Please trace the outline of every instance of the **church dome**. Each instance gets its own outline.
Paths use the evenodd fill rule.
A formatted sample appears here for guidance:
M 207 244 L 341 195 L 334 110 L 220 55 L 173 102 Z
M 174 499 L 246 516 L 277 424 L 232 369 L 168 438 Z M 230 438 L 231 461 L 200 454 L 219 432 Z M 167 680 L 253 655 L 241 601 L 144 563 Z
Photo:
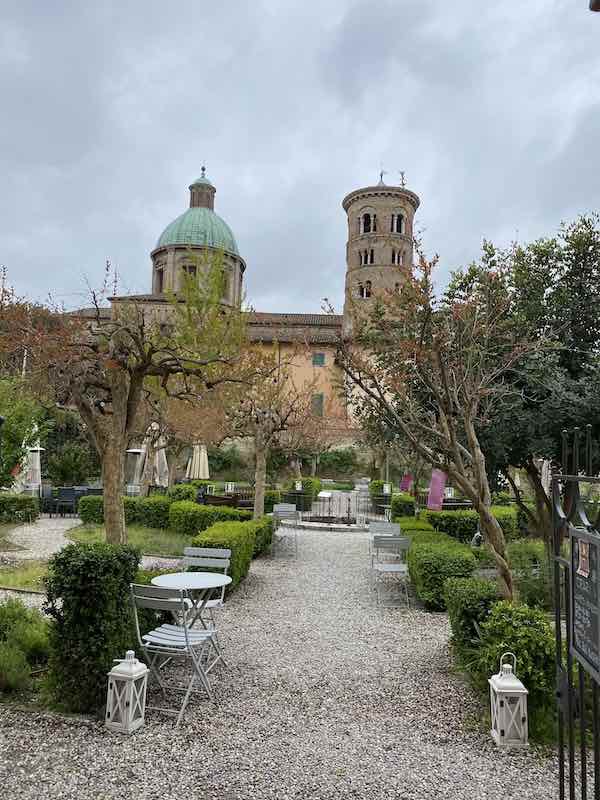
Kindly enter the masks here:
M 227 223 L 208 207 L 199 206 L 189 208 L 166 227 L 157 242 L 156 249 L 176 245 L 204 246 L 222 250 L 239 257 L 239 252 L 235 238 Z M 199 181 L 191 186 L 198 186 Z

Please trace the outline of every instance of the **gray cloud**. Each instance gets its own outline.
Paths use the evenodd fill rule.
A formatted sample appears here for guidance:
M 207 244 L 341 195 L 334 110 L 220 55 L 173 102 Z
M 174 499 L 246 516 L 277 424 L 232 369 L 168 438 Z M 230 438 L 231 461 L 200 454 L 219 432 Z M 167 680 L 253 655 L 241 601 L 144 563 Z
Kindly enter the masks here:
M 382 163 L 392 183 L 402 168 L 423 202 L 418 217 L 429 250 L 441 253 L 440 282 L 449 270 L 476 257 L 483 236 L 501 242 L 553 233 L 561 220 L 600 206 L 597 146 L 600 129 L 600 16 L 587 13 L 585 0 L 533 0 L 529 3 L 484 4 L 466 0 L 445 4 L 431 0 L 326 1 L 317 10 L 297 0 L 213 4 L 182 2 L 176 9 L 159 2 L 85 4 L 73 2 L 36 3 L 31 0 L 0 9 L 0 96 L 4 119 L 0 128 L 0 257 L 18 291 L 40 299 L 49 291 L 72 307 L 85 300 L 85 276 L 97 283 L 107 257 L 118 267 L 124 291 L 146 291 L 150 283 L 149 253 L 162 229 L 187 206 L 187 187 L 205 161 L 217 188 L 216 209 L 232 227 L 247 263 L 247 295 L 255 307 L 266 310 L 318 310 L 323 295 L 342 304 L 346 226 L 340 200 L 351 188 L 375 182 Z

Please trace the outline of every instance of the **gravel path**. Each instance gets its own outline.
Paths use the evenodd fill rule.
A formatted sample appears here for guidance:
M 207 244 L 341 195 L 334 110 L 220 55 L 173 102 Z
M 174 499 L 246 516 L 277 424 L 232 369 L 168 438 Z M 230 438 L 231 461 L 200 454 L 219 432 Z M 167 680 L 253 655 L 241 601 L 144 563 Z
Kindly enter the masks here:
M 56 552 L 70 542 L 64 535 L 66 531 L 82 523 L 78 517 L 52 517 L 44 516 L 32 523 L 17 526 L 9 535 L 12 542 L 22 548 L 18 550 L 0 551 L 0 560 L 7 559 L 11 561 L 36 560 L 47 560 Z
M 176 732 L 171 719 L 150 713 L 145 728 L 132 738 L 107 733 L 99 722 L 64 719 L 0 706 L 0 778 L 4 797 L 27 800 L 43 798 L 179 800 L 183 797 L 231 800 L 373 798 L 472 800 L 514 798 L 545 800 L 555 797 L 555 765 L 535 750 L 500 752 L 476 721 L 482 709 L 457 675 L 451 675 L 447 649 L 447 617 L 415 610 L 375 608 L 369 589 L 367 545 L 363 534 L 300 533 L 300 559 L 262 559 L 253 563 L 251 574 L 221 612 L 221 636 L 230 668 L 219 668 L 211 678 L 219 705 L 213 707 L 200 697 Z

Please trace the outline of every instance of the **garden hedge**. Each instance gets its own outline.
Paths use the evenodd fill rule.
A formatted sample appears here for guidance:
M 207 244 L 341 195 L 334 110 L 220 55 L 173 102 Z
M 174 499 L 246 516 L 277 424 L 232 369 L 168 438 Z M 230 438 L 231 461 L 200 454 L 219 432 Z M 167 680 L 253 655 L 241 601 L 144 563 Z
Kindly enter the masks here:
M 256 535 L 256 524 L 252 522 L 227 521 L 229 522 L 218 522 L 192 539 L 192 545 L 198 547 L 205 547 L 226 548 L 231 550 L 231 557 L 229 573 L 232 579 L 229 590 L 235 588 L 247 574 L 254 554 Z
M 463 657 L 473 648 L 478 635 L 478 626 L 487 619 L 493 605 L 500 599 L 496 583 L 478 578 L 449 578 L 444 582 L 443 591 L 451 627 L 453 644 L 459 657 Z
M 270 551 L 274 525 L 272 517 L 265 516 L 259 519 L 250 521 L 243 523 L 254 531 L 255 537 L 254 551 L 253 552 L 254 557 L 259 556 Z
M 168 488 L 168 496 L 173 501 L 179 501 L 184 500 L 195 501 L 198 493 L 198 487 L 191 484 L 178 484 Z
M 400 524 L 401 532 L 414 531 L 424 531 L 433 532 L 434 530 L 433 526 L 429 523 L 421 516 L 393 516 L 393 522 Z
M 426 518 L 436 530 L 442 531 L 458 541 L 469 542 L 477 531 L 479 522 L 479 514 L 473 510 L 457 510 L 455 511 L 424 511 Z M 507 540 L 516 538 L 519 533 L 517 511 L 513 507 L 493 506 L 492 513 L 498 521 Z
M 84 524 L 96 524 L 100 525 L 104 523 L 104 508 L 102 496 L 85 496 L 80 498 L 78 505 L 78 513 L 80 518 Z M 141 524 L 141 501 L 146 501 L 152 498 L 123 497 L 125 519 L 126 525 Z
M 144 526 L 152 528 L 167 528 L 169 525 L 169 513 L 172 502 L 168 496 L 164 495 L 153 495 L 143 498 L 135 498 L 136 503 L 137 517 L 136 522 Z
M 27 608 L 20 600 L 12 598 L 0 604 L 0 692 L 12 692 L 26 689 L 30 683 L 32 667 L 42 667 L 47 660 L 49 651 L 49 625 L 47 619 L 36 609 Z
M 169 511 L 169 528 L 181 534 L 193 536 L 218 522 L 225 521 L 246 521 L 251 519 L 253 514 L 249 511 L 236 509 L 226 506 L 199 505 L 190 501 L 178 501 L 171 504 Z
M 415 501 L 413 496 L 408 493 L 397 493 L 392 495 L 391 504 L 391 511 L 392 517 L 398 516 L 401 517 L 412 517 L 415 513 Z
M 39 502 L 38 498 L 26 495 L 7 493 L 0 493 L 0 523 L 23 522 L 28 522 L 37 519 L 39 515 Z
M 136 549 L 128 546 L 103 543 L 79 543 L 68 545 L 52 557 L 49 563 L 47 583 L 47 611 L 55 623 L 50 630 L 50 651 L 48 677 L 48 686 L 55 703 L 61 707 L 73 712 L 93 712 L 102 706 L 106 691 L 106 675 L 113 665 L 113 659 L 123 656 L 132 643 L 132 617 L 129 587 L 136 577 L 140 555 Z
M 264 498 L 264 514 L 272 513 L 274 505 L 281 502 L 281 493 L 277 490 L 266 490 Z
M 445 601 L 443 587 L 447 577 L 470 577 L 475 569 L 476 561 L 469 547 L 458 542 L 449 537 L 439 533 L 419 532 L 411 536 L 411 544 L 408 554 L 408 564 L 410 576 L 417 595 L 429 610 L 445 610 Z

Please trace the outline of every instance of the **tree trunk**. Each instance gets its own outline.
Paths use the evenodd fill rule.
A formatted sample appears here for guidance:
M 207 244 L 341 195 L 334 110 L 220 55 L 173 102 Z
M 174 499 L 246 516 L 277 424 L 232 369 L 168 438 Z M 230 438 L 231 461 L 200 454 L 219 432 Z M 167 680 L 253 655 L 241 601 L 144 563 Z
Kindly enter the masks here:
M 317 456 L 313 456 L 311 466 L 311 476 L 315 478 L 317 471 Z
M 257 519 L 264 516 L 265 485 L 266 479 L 267 448 L 256 443 L 255 450 L 255 492 L 253 518 Z
M 492 551 L 496 564 L 500 581 L 500 587 L 502 595 L 508 600 L 512 600 L 514 596 L 514 590 L 512 573 L 508 563 L 508 559 L 506 551 L 506 542 L 501 526 L 491 512 L 488 507 L 481 506 L 478 510 L 480 521 L 485 542 L 489 545 Z
M 107 443 L 103 453 L 102 462 L 102 470 L 104 509 L 104 519 L 106 534 L 106 541 L 113 544 L 124 544 L 128 541 L 125 527 L 124 510 L 122 497 L 124 480 L 125 453 L 126 443 L 115 439 L 111 437 Z
M 150 486 L 154 483 L 154 474 L 156 451 L 154 441 L 148 438 L 146 455 L 140 487 L 140 496 L 144 497 L 148 495 Z
M 292 461 L 292 465 L 295 478 L 299 480 L 302 478 L 301 463 L 302 463 L 300 458 L 293 458 Z
M 168 486 L 170 487 L 174 486 L 176 474 L 177 468 L 177 456 L 174 451 L 171 455 L 171 459 L 168 463 Z
M 535 532 L 539 537 L 544 539 L 549 550 L 551 553 L 552 547 L 552 507 L 551 502 L 542 485 L 541 476 L 534 462 L 532 457 L 529 457 L 526 464 L 525 469 L 528 481 L 535 495 L 536 509 L 535 522 L 536 528 Z

